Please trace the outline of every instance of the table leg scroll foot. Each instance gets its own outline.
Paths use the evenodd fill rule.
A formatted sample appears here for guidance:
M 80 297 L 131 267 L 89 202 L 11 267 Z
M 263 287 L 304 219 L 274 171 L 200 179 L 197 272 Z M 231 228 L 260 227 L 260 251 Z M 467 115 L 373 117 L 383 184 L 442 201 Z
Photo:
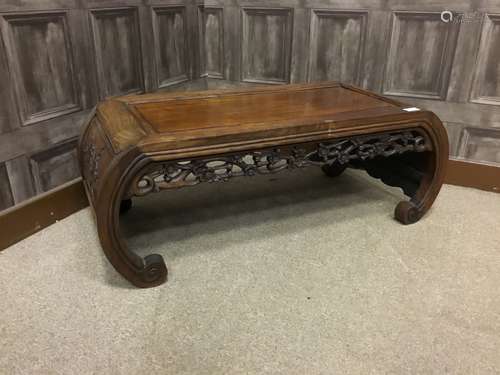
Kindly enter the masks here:
M 117 272 L 135 286 L 143 288 L 155 287 L 166 282 L 168 273 L 166 265 L 162 256 L 158 254 L 153 254 L 142 257 L 137 254 L 128 247 L 120 229 L 119 220 L 123 207 L 129 208 L 131 204 L 131 200 L 123 200 L 117 197 L 114 204 L 103 205 L 96 205 L 97 209 L 97 215 L 96 215 L 98 231 L 104 253 Z M 104 197 L 102 202 L 109 202 L 108 197 Z
M 412 224 L 418 221 L 423 215 L 422 211 L 411 201 L 402 201 L 395 207 L 395 218 L 400 222 L 405 225 Z
M 147 288 L 157 286 L 162 284 L 166 282 L 168 274 L 167 268 L 162 256 L 158 254 L 152 254 L 144 257 L 144 268 L 137 274 L 140 276 L 137 282 L 132 281 L 135 285 L 140 287 Z
M 108 259 L 115 269 L 126 279 L 136 287 L 147 288 L 154 287 L 162 284 L 167 281 L 168 271 L 166 265 L 162 256 L 158 254 L 152 254 L 142 258 L 128 249 L 125 245 L 117 247 L 110 247 L 106 246 L 106 241 L 103 241 L 103 249 Z

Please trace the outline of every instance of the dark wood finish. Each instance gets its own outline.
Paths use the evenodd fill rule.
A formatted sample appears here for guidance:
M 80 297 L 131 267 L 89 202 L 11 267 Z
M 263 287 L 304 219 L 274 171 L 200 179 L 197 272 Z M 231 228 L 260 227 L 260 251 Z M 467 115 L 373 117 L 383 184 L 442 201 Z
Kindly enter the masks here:
M 3 211 L 0 215 L 0 227 L 5 229 L 1 231 L 0 238 L 0 251 L 27 237 L 80 210 L 88 206 L 88 200 L 87 200 L 81 178 L 79 178 L 71 182 L 62 185 L 48 193 L 42 194 L 15 207 Z
M 445 179 L 445 183 L 448 184 L 475 188 L 488 191 L 500 193 L 500 168 L 495 166 L 469 162 L 462 160 L 450 159 L 448 164 L 447 173 Z
M 119 213 L 130 209 L 130 198 L 166 189 L 188 186 L 204 182 L 224 181 L 233 177 L 276 172 L 285 169 L 314 165 L 325 166 L 327 175 L 338 175 L 345 166 L 367 169 L 368 173 L 390 185 L 400 186 L 411 199 L 400 203 L 395 210 L 395 218 L 406 225 L 419 220 L 431 206 L 442 185 L 448 156 L 448 139 L 440 120 L 431 112 L 422 110 L 411 112 L 403 110 L 406 105 L 351 86 L 330 82 L 316 85 L 293 85 L 242 90 L 194 92 L 196 93 L 133 95 L 106 101 L 100 104 L 81 137 L 79 145 L 79 160 L 88 197 L 95 213 L 99 235 L 104 252 L 117 271 L 137 287 L 153 287 L 166 281 L 167 269 L 161 256 L 156 254 L 142 258 L 127 248 L 119 229 Z

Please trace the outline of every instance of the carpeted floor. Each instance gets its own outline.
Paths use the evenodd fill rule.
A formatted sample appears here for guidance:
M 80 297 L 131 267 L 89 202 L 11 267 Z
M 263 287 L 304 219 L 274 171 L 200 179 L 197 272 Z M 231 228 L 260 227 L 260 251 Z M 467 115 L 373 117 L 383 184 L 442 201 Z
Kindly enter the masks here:
M 212 184 L 150 196 L 136 201 L 134 209 L 125 217 L 123 225 L 132 246 L 142 254 L 157 252 L 165 257 L 170 271 L 168 284 L 152 289 L 134 289 L 117 274 L 101 253 L 91 212 L 86 209 L 0 253 L 0 374 L 394 374 L 484 374 L 500 372 L 500 195 L 445 185 L 431 212 L 416 225 L 404 226 L 392 219 L 392 212 L 400 197 L 396 189 L 384 188 L 359 172 L 348 172 L 337 179 L 327 179 L 316 168 L 261 177 L 236 179 L 224 184 Z

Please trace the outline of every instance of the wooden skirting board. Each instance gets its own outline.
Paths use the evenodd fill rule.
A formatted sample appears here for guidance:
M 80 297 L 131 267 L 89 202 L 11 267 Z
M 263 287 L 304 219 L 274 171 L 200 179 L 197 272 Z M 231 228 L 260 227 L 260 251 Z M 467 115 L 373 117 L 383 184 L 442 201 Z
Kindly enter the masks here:
M 0 213 L 0 226 L 2 230 L 0 236 L 0 251 L 72 214 L 88 206 L 88 201 L 80 178 L 53 190 Z M 450 159 L 445 182 L 447 184 L 469 187 L 500 193 L 500 167 L 469 162 L 454 159 Z
M 448 167 L 445 180 L 445 183 L 448 184 L 475 188 L 488 191 L 500 193 L 500 167 L 464 161 L 456 159 L 450 159 L 448 163 Z
M 0 251 L 19 241 L 88 206 L 89 205 L 81 178 L 79 178 L 46 193 L 8 209 L 0 213 Z

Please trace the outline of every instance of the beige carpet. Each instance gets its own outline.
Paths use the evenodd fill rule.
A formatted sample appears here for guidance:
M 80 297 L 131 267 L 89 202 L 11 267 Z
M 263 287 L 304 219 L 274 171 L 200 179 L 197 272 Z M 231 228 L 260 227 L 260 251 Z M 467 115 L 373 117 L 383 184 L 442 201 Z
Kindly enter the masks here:
M 86 209 L 0 253 L 0 374 L 408 374 L 483 374 L 500 373 L 500 195 L 446 185 L 430 213 L 416 225 L 403 226 L 392 219 L 392 212 L 399 199 L 395 189 L 384 189 L 360 173 L 349 172 L 334 180 L 324 177 L 318 169 L 311 169 L 255 178 L 240 178 L 224 184 L 210 184 L 140 199 L 123 223 L 132 245 L 143 253 L 158 252 L 166 258 L 170 271 L 168 284 L 148 290 L 133 289 L 117 274 L 102 254 L 90 211 Z

